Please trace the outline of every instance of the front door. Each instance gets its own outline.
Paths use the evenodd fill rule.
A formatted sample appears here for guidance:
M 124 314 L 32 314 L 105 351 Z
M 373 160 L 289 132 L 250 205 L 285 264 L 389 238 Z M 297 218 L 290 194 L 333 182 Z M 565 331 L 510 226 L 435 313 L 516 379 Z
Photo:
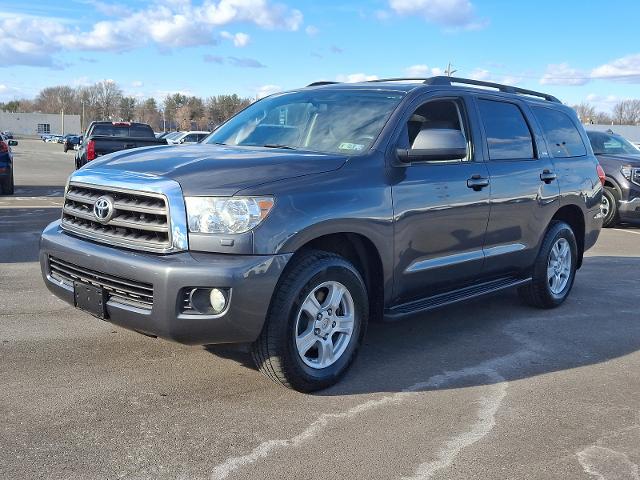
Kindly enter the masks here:
M 390 168 L 394 213 L 394 247 L 396 268 L 394 278 L 394 299 L 396 304 L 427 297 L 476 280 L 482 271 L 484 238 L 489 214 L 489 174 L 481 155 L 475 155 L 474 143 L 480 134 L 467 120 L 468 102 L 467 98 L 435 97 L 408 110 L 397 144 L 399 148 L 425 148 L 415 144 L 421 130 L 443 128 L 461 130 L 468 141 L 467 155 L 463 160 L 415 162 L 409 165 L 395 165 Z

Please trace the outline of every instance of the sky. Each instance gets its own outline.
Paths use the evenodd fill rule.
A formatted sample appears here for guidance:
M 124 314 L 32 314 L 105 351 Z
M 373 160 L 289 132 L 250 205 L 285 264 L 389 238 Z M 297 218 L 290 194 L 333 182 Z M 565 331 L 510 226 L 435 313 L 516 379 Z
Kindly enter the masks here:
M 553 94 L 569 105 L 586 101 L 607 112 L 620 99 L 640 98 L 640 1 L 618 0 L 606 3 L 577 0 L 552 1 L 464 0 L 300 0 L 158 0 L 154 2 L 139 0 L 30 0 L 0 0 L 0 101 L 33 97 L 44 87 L 58 85 L 83 86 L 102 80 L 115 80 L 128 96 L 161 98 L 176 92 L 204 97 L 229 93 L 252 97 L 299 87 L 318 80 L 359 81 L 366 79 L 406 76 L 426 77 L 441 74 L 451 61 L 455 75 L 516 85 Z

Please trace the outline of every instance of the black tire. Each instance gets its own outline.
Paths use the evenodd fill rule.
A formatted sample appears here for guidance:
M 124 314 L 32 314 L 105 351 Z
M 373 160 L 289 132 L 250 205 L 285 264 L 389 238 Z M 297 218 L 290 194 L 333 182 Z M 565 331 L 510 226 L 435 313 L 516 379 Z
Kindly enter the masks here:
M 619 217 L 618 204 L 619 198 L 617 192 L 614 188 L 605 187 L 603 191 L 603 203 L 606 202 L 609 208 L 608 213 L 604 216 L 603 221 L 603 227 L 607 228 L 611 228 L 616 226 L 619 222 Z
M 548 309 L 557 307 L 565 301 L 571 291 L 575 278 L 578 251 L 575 236 L 570 226 L 564 222 L 554 221 L 550 226 L 545 236 L 534 265 L 531 283 L 518 287 L 518 292 L 522 301 L 537 308 Z M 552 248 L 563 237 L 568 243 L 570 249 L 571 267 L 566 285 L 559 293 L 554 293 L 551 289 L 547 274 Z
M 287 387 L 303 392 L 310 392 L 326 388 L 338 382 L 348 369 L 356 355 L 365 333 L 369 314 L 367 291 L 361 275 L 351 263 L 336 254 L 320 251 L 308 251 L 297 256 L 283 274 L 274 293 L 264 327 L 259 337 L 252 346 L 252 357 L 259 370 L 275 382 Z M 324 368 L 312 368 L 303 361 L 297 349 L 295 339 L 298 314 L 302 303 L 313 290 L 327 281 L 339 282 L 348 289 L 354 304 L 354 323 L 353 332 L 343 353 L 334 363 Z

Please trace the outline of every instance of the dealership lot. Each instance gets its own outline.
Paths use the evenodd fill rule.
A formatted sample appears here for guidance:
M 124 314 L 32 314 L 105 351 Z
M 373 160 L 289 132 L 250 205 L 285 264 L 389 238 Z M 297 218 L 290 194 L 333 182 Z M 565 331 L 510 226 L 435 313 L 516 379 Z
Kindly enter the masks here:
M 568 302 L 555 311 L 539 311 L 520 305 L 514 291 L 423 315 L 399 323 L 372 325 L 355 366 L 339 385 L 314 395 L 303 395 L 274 385 L 252 368 L 246 355 L 221 348 L 187 347 L 131 333 L 81 313 L 50 295 L 42 283 L 37 258 L 38 232 L 59 215 L 64 181 L 73 168 L 73 152 L 63 154 L 61 145 L 21 139 L 15 150 L 16 196 L 0 198 L 0 392 L 0 412 L 0 477 L 5 478 L 406 478 L 580 478 L 637 479 L 640 454 L 640 326 L 638 308 L 640 277 L 640 228 L 604 230 L 597 246 L 589 252 Z

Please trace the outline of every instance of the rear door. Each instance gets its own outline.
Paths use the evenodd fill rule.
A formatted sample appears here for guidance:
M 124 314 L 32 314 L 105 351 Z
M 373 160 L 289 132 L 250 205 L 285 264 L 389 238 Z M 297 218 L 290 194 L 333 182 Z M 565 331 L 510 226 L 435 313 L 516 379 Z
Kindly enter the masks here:
M 496 277 L 521 274 L 532 265 L 537 254 L 540 242 L 551 219 L 559 207 L 559 190 L 557 175 L 536 122 L 532 120 L 531 113 L 526 104 L 516 99 L 507 101 L 502 97 L 480 96 L 476 98 L 477 112 L 483 132 L 483 147 L 491 179 L 491 206 L 484 247 L 485 261 L 483 272 L 485 277 Z

